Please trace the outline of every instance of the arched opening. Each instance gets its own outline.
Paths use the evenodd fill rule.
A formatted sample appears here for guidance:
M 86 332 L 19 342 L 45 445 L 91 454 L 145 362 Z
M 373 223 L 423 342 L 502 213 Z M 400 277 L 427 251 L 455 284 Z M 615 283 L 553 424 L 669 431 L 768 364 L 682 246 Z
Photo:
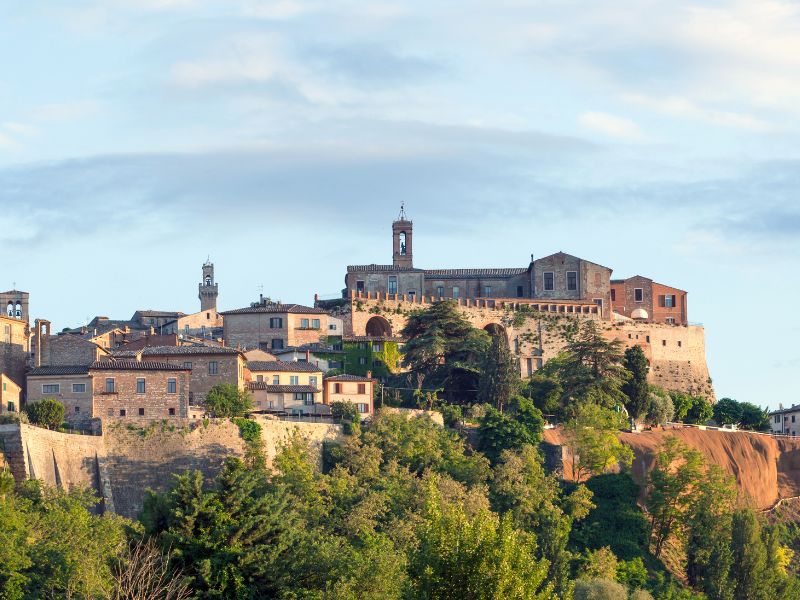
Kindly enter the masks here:
M 380 316 L 373 316 L 368 321 L 366 325 L 366 336 L 383 337 L 391 337 L 392 333 L 390 323 L 384 318 Z
M 16 304 L 15 316 L 20 319 L 22 315 L 22 307 L 20 302 L 18 301 Z
M 507 334 L 505 329 L 502 325 L 495 323 L 486 324 L 483 329 L 493 338 L 500 337 L 508 343 L 508 339 Z
M 400 255 L 406 255 L 407 253 L 406 234 L 406 232 L 402 231 L 404 232 L 400 232 L 399 236 L 400 248 Z
M 211 278 L 210 276 L 206 276 L 205 281 L 205 285 L 207 286 L 211 286 Z
M 14 316 L 14 307 L 13 302 L 9 301 L 9 302 L 6 309 L 6 314 L 9 318 Z

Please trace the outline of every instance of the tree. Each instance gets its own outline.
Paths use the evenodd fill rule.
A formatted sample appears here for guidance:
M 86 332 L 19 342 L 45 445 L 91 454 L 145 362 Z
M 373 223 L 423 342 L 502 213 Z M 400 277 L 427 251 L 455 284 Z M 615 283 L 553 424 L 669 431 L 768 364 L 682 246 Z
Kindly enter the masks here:
M 744 429 L 756 431 L 767 431 L 770 429 L 769 416 L 769 412 L 749 402 L 743 402 L 739 404 L 741 411 L 741 417 L 740 426 Z
M 574 418 L 567 422 L 564 427 L 572 462 L 572 474 L 576 481 L 583 481 L 588 475 L 599 475 L 618 465 L 625 468 L 630 466 L 633 456 L 631 449 L 620 442 L 617 434 L 625 425 L 625 421 L 621 414 L 593 403 L 588 403 L 578 407 Z
M 241 390 L 234 384 L 223 383 L 216 385 L 210 389 L 205 398 L 205 407 L 207 413 L 216 418 L 241 417 L 246 415 L 252 408 L 252 397 L 247 391 Z
M 551 415 L 555 414 L 559 411 L 561 398 L 563 394 L 563 388 L 557 377 L 537 371 L 528 381 L 523 390 L 522 394 L 531 399 L 535 406 L 545 415 Z
M 693 401 L 691 406 L 688 408 L 685 419 L 685 422 L 693 424 L 705 424 L 713 415 L 713 409 L 711 403 L 706 399 L 701 396 L 691 397 Z
M 772 597 L 770 593 L 769 576 L 767 561 L 767 550 L 761 535 L 761 524 L 752 509 L 742 509 L 733 513 L 731 541 L 731 547 L 733 555 L 733 562 L 731 574 L 735 584 L 734 600 L 768 600 Z
M 604 579 L 615 580 L 617 575 L 618 563 L 618 559 L 608 547 L 604 547 L 597 550 L 588 550 L 585 555 L 583 564 L 581 568 L 581 578 L 588 579 Z
M 625 405 L 631 417 L 638 420 L 646 416 L 650 403 L 650 387 L 647 381 L 649 366 L 646 356 L 640 346 L 633 346 L 625 350 L 623 364 L 626 370 L 630 372 L 631 376 L 622 386 L 622 391 L 627 397 Z
M 666 438 L 656 455 L 656 463 L 648 477 L 648 493 L 646 502 L 651 521 L 651 536 L 654 556 L 660 557 L 664 544 L 669 537 L 675 534 L 692 501 L 692 495 L 700 479 L 703 462 L 699 452 L 686 446 L 674 437 L 670 436 Z
M 412 580 L 413 598 L 441 600 L 471 600 L 501 598 L 516 598 L 522 600 L 544 600 L 552 597 L 552 586 L 546 583 L 547 562 L 535 559 L 535 543 L 530 536 L 514 528 L 510 518 L 498 519 L 484 510 L 471 517 L 460 506 L 444 505 L 434 488 L 429 487 L 425 516 L 419 530 L 419 545 L 412 553 L 409 568 Z
M 354 403 L 346 401 L 335 401 L 330 404 L 331 417 L 335 420 L 357 423 L 361 420 L 356 406 Z
M 628 591 L 625 586 L 609 579 L 591 579 L 589 580 L 580 580 L 576 583 L 573 596 L 574 600 L 628 600 Z
M 478 432 L 480 449 L 492 462 L 496 462 L 504 450 L 511 449 L 519 449 L 526 445 L 538 445 L 543 429 L 544 421 L 539 410 L 527 398 L 517 397 L 513 403 L 514 410 L 508 414 L 504 414 L 493 408 L 488 408 L 485 415 L 481 420 Z
M 152 538 L 142 538 L 130 543 L 123 558 L 114 570 L 115 580 L 114 600 L 184 600 L 190 598 L 191 593 L 180 572 L 170 570 L 168 557 L 163 554 Z
M 415 312 L 410 315 L 402 332 L 403 337 L 407 340 L 404 350 L 404 364 L 413 371 L 422 374 L 433 387 L 442 387 L 447 395 L 461 401 L 474 397 L 479 382 L 481 362 L 490 342 L 488 333 L 473 327 L 451 299 L 434 303 L 429 308 Z
M 25 410 L 31 423 L 49 429 L 56 429 L 60 427 L 64 421 L 64 416 L 65 412 L 64 405 L 52 398 L 43 398 L 43 399 L 27 404 Z
M 728 424 L 729 425 L 738 425 L 742 417 L 742 410 L 740 405 L 737 401 L 730 398 L 721 398 L 713 407 L 713 419 L 720 425 Z
M 502 413 L 505 406 L 516 392 L 520 385 L 519 366 L 510 351 L 504 334 L 500 333 L 492 336 L 492 340 L 483 362 L 477 398 L 478 402 L 490 404 Z
M 648 400 L 648 404 L 645 416 L 645 420 L 648 424 L 657 425 L 666 425 L 667 422 L 672 420 L 674 415 L 674 407 L 670 396 L 662 390 L 655 389 L 651 391 Z

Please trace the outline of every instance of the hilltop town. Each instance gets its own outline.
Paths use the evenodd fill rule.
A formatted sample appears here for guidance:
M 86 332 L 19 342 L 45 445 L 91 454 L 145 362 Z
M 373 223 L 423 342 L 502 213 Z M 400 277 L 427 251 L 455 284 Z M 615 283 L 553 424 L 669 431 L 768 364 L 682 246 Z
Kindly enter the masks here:
M 347 266 L 342 299 L 280 304 L 262 296 L 248 306 L 226 310 L 218 309 L 219 287 L 212 262 L 203 263 L 198 291 L 199 311 L 189 314 L 174 310 L 137 310 L 128 320 L 97 316 L 84 325 L 54 333 L 47 318 L 30 318 L 28 293 L 16 289 L 0 294 L 4 335 L 0 343 L 1 412 L 18 412 L 25 403 L 53 397 L 64 405 L 66 422 L 76 430 L 100 432 L 103 422 L 140 423 L 164 419 L 179 423 L 203 418 L 205 396 L 213 386 L 224 382 L 252 393 L 256 409 L 267 414 L 302 416 L 329 416 L 331 403 L 341 399 L 352 402 L 362 416 L 369 417 L 375 410 L 376 387 L 387 383 L 388 376 L 402 372 L 403 330 L 409 314 L 444 299 L 452 300 L 473 326 L 502 337 L 509 345 L 523 377 L 530 377 L 563 349 L 565 341 L 559 324 L 571 320 L 595 320 L 606 338 L 642 348 L 650 365 L 650 381 L 665 388 L 715 399 L 706 363 L 703 327 L 689 322 L 687 292 L 640 275 L 615 280 L 611 268 L 561 252 L 533 259 L 527 267 L 479 269 L 463 268 L 425 270 L 414 265 L 413 224 L 402 211 L 391 227 L 392 263 Z

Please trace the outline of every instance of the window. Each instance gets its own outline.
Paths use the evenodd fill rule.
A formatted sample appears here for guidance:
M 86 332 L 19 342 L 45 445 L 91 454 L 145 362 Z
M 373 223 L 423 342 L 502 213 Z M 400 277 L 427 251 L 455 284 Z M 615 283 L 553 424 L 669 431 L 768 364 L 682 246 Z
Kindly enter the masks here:
M 791 422 L 794 423 L 795 423 L 795 415 L 792 415 L 791 418 Z
M 524 289 L 523 286 L 517 286 L 517 297 L 523 297 L 524 293 Z
M 317 387 L 317 377 L 315 376 L 310 376 L 309 379 L 309 385 L 315 388 Z
M 665 340 L 666 339 L 662 340 L 662 346 L 666 346 L 667 345 L 667 341 Z
M 780 423 L 780 415 L 775 415 L 774 418 L 774 423 Z
M 271 340 L 271 348 L 274 349 L 283 349 L 284 347 L 284 343 L 282 339 L 276 338 Z
M 453 299 L 457 299 L 459 298 L 460 290 L 458 286 L 454 286 L 452 289 L 452 297 Z
M 309 327 L 309 319 L 305 318 L 303 319 L 301 319 L 301 328 L 306 329 L 310 328 Z
M 641 288 L 635 288 L 634 291 L 634 298 L 635 302 L 643 302 L 643 289 Z
M 372 347 L 372 351 L 376 353 L 378 353 L 382 351 L 382 343 L 378 342 L 373 342 Z
M 320 319 L 312 319 L 312 328 L 315 329 L 319 329 L 321 328 L 321 324 Z
M 140 416 L 144 416 L 145 414 L 145 409 L 141 407 L 139 408 L 138 409 L 138 415 Z
M 42 384 L 42 394 L 56 394 L 60 392 L 60 384 Z
M 145 378 L 138 378 L 136 381 L 136 393 L 139 394 L 144 394 L 146 390 Z
M 492 295 L 492 286 L 485 286 L 484 289 L 484 297 L 491 297 Z
M 105 381 L 105 392 L 108 393 L 115 393 L 115 380 L 112 378 L 107 378 Z
M 178 393 L 177 392 L 177 380 L 174 378 L 169 378 L 167 382 L 167 393 L 172 394 Z
M 76 413 L 80 413 L 80 408 L 79 406 L 75 406 L 74 408 L 74 412 Z
M 601 312 L 602 312 L 603 308 L 603 303 L 604 305 L 603 299 L 599 298 L 594 298 L 596 299 L 593 299 L 595 304 L 596 304 Z
M 297 376 L 290 376 L 290 385 L 299 385 L 299 377 Z
M 334 393 L 338 394 L 341 393 L 341 383 L 334 383 Z
M 356 405 L 358 412 L 363 414 L 368 412 L 368 404 L 364 403 L 357 403 Z
M 7 391 L 7 383 L 5 382 L 3 382 L 3 391 Z
M 678 347 L 682 347 L 682 341 L 680 340 L 679 339 L 677 343 Z
M 444 287 L 442 286 L 437 286 L 436 289 L 436 295 L 439 299 L 440 298 L 444 296 Z
M 177 413 L 176 412 L 174 407 L 170 407 L 168 410 L 168 414 L 171 416 L 173 416 Z
M 304 405 L 313 405 L 314 401 L 313 394 L 309 393 L 303 394 L 304 398 L 303 399 Z
M 7 411 L 10 412 L 15 412 L 15 406 L 14 402 L 10 401 L 7 404 Z
M 666 323 L 673 325 L 675 324 L 675 319 L 671 317 L 669 317 L 665 319 Z
M 413 302 L 415 298 L 415 290 L 409 290 L 408 295 L 408 297 L 409 301 Z
M 366 384 L 362 383 L 359 383 L 358 386 L 358 392 L 356 392 L 360 395 L 366 394 Z
M 389 276 L 388 281 L 388 293 L 391 294 L 397 294 L 397 277 L 395 276 Z
M 187 369 L 192 369 L 192 362 L 188 362 L 188 361 L 183 363 L 183 367 Z
M 527 376 L 531 376 L 533 372 L 533 362 L 531 358 L 527 358 L 526 361 L 526 366 Z
M 279 375 L 274 375 L 273 378 L 273 385 L 279 385 L 280 378 Z
M 86 384 L 84 383 L 73 383 L 72 386 L 72 392 L 75 393 L 85 393 L 86 391 Z
M 329 330 L 332 331 L 336 331 L 337 329 L 337 325 L 333 323 L 329 324 Z
M 649 343 L 650 343 L 650 336 L 648 336 L 650 335 L 646 336 L 646 342 Z
M 363 357 L 359 357 L 359 364 L 362 365 L 366 365 L 367 363 L 367 358 L 362 356 Z
M 364 287 L 364 282 L 363 280 L 359 280 L 357 281 L 356 282 L 356 291 L 359 292 L 364 292 L 365 286 Z
M 616 290 L 612 288 L 610 291 L 611 298 L 612 302 L 616 300 Z
M 515 353 L 519 353 L 520 349 L 520 345 L 519 338 L 515 338 L 514 341 L 514 349 Z
M 567 283 L 567 291 L 577 291 L 578 288 L 577 283 L 577 271 L 566 271 Z
M 273 317 L 269 319 L 269 327 L 272 329 L 281 329 L 283 326 L 283 318 L 281 317 Z
M 554 272 L 544 272 L 543 277 L 544 291 L 554 291 Z
M 257 382 L 263 382 L 264 380 L 263 375 L 257 375 L 257 379 L 256 377 Z
M 120 409 L 119 412 L 119 416 L 121 417 L 125 417 L 126 415 L 126 409 Z

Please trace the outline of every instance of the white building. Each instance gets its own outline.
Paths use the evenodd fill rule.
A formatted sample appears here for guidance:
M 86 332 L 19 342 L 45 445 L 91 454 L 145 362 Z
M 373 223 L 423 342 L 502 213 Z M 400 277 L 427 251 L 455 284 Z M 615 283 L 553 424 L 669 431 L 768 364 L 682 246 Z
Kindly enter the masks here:
M 791 436 L 797 436 L 800 431 L 800 405 L 793 405 L 788 408 L 783 408 L 781 404 L 779 410 L 775 411 L 769 413 L 771 432 L 783 434 Z

